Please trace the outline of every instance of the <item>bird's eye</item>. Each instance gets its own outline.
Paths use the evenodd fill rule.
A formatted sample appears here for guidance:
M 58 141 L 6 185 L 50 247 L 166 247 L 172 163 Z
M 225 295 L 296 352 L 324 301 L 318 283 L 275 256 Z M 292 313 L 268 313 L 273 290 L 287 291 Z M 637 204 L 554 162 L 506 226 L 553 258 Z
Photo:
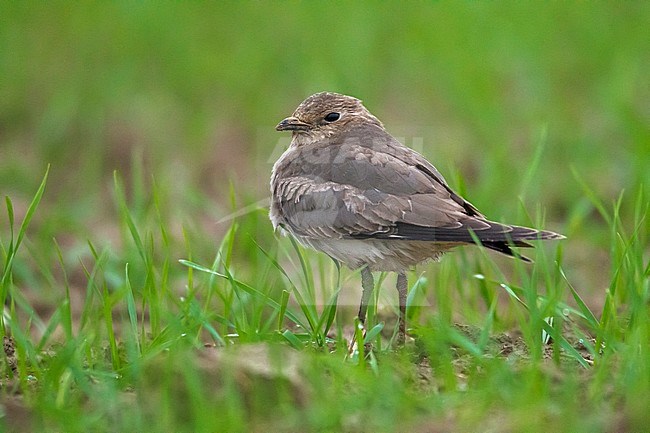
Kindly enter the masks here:
M 324 117 L 324 120 L 327 122 L 333 122 L 337 121 L 340 117 L 340 113 L 335 112 L 331 112 Z

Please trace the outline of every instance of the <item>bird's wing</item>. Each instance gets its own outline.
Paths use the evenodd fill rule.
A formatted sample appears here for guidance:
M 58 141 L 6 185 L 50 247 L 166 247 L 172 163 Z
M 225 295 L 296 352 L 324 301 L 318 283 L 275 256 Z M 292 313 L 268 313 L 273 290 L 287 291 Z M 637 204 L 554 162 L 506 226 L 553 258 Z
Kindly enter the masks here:
M 274 206 L 292 231 L 299 235 L 312 237 L 371 238 L 436 241 L 443 242 L 474 242 L 475 237 L 484 242 L 499 242 L 521 239 L 536 239 L 537 230 L 504 225 L 486 220 L 475 207 L 456 194 L 449 188 L 440 174 L 425 158 L 400 143 L 382 129 L 365 128 L 356 135 L 353 130 L 343 139 L 320 142 L 293 149 L 275 171 L 273 188 Z
M 458 220 L 463 217 L 457 206 L 440 197 L 436 197 L 436 191 L 429 194 L 397 194 L 385 192 L 375 188 L 363 189 L 354 185 L 331 181 L 326 181 L 309 176 L 293 176 L 279 179 L 275 186 L 273 206 L 282 217 L 282 221 L 290 230 L 298 235 L 319 238 L 365 238 L 379 236 L 398 235 L 398 229 L 405 224 L 421 227 L 425 225 L 451 229 L 462 227 Z M 483 227 L 484 223 L 476 225 L 477 230 Z M 430 203 L 436 203 L 437 207 L 431 207 Z

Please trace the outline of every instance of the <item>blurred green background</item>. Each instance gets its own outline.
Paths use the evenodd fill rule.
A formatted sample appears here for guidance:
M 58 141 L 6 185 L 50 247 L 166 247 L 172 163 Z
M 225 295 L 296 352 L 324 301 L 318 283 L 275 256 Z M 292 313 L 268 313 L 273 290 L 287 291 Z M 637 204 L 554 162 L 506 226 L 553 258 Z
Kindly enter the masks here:
M 389 130 L 425 154 L 460 191 L 490 218 L 517 223 L 541 223 L 570 237 L 565 244 L 565 267 L 576 287 L 597 305 L 607 282 L 609 231 L 588 196 L 592 194 L 608 206 L 623 192 L 623 221 L 630 221 L 636 192 L 650 187 L 650 47 L 648 2 L 448 2 L 400 4 L 311 2 L 80 2 L 54 2 L 1 2 L 0 7 L 0 194 L 10 196 L 20 217 L 50 163 L 48 187 L 30 234 L 31 247 L 51 248 L 54 236 L 71 266 L 75 268 L 88 240 L 120 250 L 120 221 L 113 202 L 113 170 L 124 180 L 135 210 L 158 203 L 170 229 L 170 238 L 182 245 L 184 235 L 193 239 L 197 261 L 209 262 L 229 222 L 217 223 L 225 214 L 267 198 L 270 167 L 289 138 L 274 131 L 274 126 L 312 92 L 327 90 L 358 96 Z M 264 210 L 248 214 L 245 241 L 267 246 L 275 242 Z M 253 253 L 240 256 L 241 268 L 255 267 Z M 0 230 L 6 234 L 7 218 L 0 218 Z
M 9 196 L 17 218 L 12 231 L 7 210 L 0 210 L 0 291 L 5 307 L 0 326 L 5 350 L 0 355 L 0 430 L 25 431 L 435 431 L 641 431 L 647 426 L 648 364 L 648 193 L 650 186 L 650 2 L 520 2 L 514 1 L 408 2 L 0 2 L 0 197 Z M 378 336 L 376 355 L 348 357 L 346 347 L 358 303 L 359 277 L 345 269 L 335 322 L 336 350 L 330 351 L 317 316 L 327 311 L 312 287 L 333 291 L 337 272 L 326 256 L 309 252 L 304 270 L 288 239 L 275 239 L 265 208 L 271 167 L 290 139 L 273 128 L 310 94 L 326 90 L 357 96 L 399 138 L 428 157 L 455 188 L 491 219 L 555 230 L 568 237 L 528 252 L 537 261 L 531 266 L 475 248 L 461 248 L 437 264 L 410 273 L 409 324 L 418 340 L 404 351 L 388 351 Z M 49 164 L 46 192 L 14 258 L 15 235 Z M 368 323 L 394 330 L 395 313 L 372 307 Z M 293 376 L 268 376 L 268 370 L 245 372 L 250 363 L 287 368 Z M 229 275 L 224 278 L 189 269 L 176 260 L 186 259 Z M 569 284 L 584 298 L 601 322 L 585 314 Z M 383 281 L 381 294 L 394 294 L 392 276 Z M 538 337 L 553 318 L 552 342 Z M 315 327 L 297 326 L 305 316 Z M 563 303 L 580 307 L 581 316 Z

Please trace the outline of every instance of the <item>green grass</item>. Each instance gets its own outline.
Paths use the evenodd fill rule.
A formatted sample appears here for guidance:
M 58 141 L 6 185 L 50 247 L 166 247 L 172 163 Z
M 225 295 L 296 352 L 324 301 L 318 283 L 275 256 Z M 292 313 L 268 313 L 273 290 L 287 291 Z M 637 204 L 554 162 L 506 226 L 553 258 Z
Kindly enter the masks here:
M 6 348 L 0 355 L 0 431 L 641 431 L 647 428 L 647 403 L 650 392 L 650 199 L 650 148 L 647 25 L 650 9 L 644 2 L 626 4 L 471 2 L 412 6 L 320 3 L 145 4 L 114 3 L 71 6 L 57 2 L 45 4 L 2 3 L 0 15 L 0 193 L 5 201 L 0 217 L 0 330 Z M 467 246 L 409 274 L 408 318 L 412 339 L 404 350 L 393 351 L 396 312 L 393 275 L 375 275 L 377 288 L 365 337 L 355 325 L 361 276 L 272 233 L 265 206 L 271 164 L 288 141 L 272 128 L 309 94 L 324 89 L 360 96 L 391 132 L 430 157 L 452 185 L 492 219 L 552 229 L 568 237 L 528 252 L 532 265 Z M 347 352 L 351 336 L 371 342 L 375 351 Z

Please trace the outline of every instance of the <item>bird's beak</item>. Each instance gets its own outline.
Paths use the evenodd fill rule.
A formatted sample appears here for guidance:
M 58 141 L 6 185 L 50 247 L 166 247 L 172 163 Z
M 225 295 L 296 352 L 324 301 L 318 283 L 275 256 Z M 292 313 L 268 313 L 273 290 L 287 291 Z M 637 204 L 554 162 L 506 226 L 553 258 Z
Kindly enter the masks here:
M 310 125 L 301 121 L 295 117 L 288 117 L 280 122 L 276 127 L 276 131 L 284 131 L 288 130 L 297 131 L 305 131 L 309 129 Z

